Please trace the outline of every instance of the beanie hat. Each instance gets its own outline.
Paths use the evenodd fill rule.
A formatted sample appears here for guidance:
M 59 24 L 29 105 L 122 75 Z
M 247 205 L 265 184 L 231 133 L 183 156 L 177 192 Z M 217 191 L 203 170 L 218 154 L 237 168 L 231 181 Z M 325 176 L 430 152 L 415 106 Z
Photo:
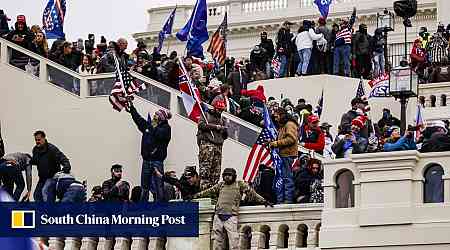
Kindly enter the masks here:
M 17 23 L 21 23 L 26 24 L 26 17 L 23 15 L 18 15 L 17 18 Z
M 363 116 L 359 116 L 354 119 L 353 119 L 351 124 L 356 126 L 360 128 L 360 129 L 364 128 L 366 120 L 367 120 L 367 117 Z
M 156 110 L 156 114 L 160 121 L 164 121 L 169 120 L 171 119 L 172 115 L 170 111 L 166 111 L 166 110 L 161 109 L 157 111 Z
M 307 119 L 308 123 L 310 123 L 319 122 L 320 120 L 318 116 L 316 115 L 310 115 L 310 117 L 309 115 Z

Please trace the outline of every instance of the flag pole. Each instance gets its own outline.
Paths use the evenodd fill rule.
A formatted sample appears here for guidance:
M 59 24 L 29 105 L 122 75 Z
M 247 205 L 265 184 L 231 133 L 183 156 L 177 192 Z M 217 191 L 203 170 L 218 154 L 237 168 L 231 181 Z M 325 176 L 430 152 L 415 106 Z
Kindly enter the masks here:
M 170 45 L 171 45 L 171 41 L 169 38 L 168 42 L 167 53 L 167 55 L 169 55 Z

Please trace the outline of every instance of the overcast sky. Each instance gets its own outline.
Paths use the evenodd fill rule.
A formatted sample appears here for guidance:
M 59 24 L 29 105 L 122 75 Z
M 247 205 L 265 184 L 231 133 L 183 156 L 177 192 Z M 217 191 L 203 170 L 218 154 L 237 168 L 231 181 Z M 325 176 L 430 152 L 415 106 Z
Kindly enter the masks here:
M 64 30 L 66 34 L 66 38 L 71 41 L 75 41 L 79 38 L 87 39 L 87 35 L 92 32 L 96 37 L 96 42 L 99 42 L 100 36 L 104 35 L 107 40 L 116 39 L 123 36 L 129 40 L 129 49 L 133 48 L 135 43 L 132 40 L 131 34 L 146 31 L 146 27 L 148 23 L 147 8 L 179 4 L 194 4 L 196 0 L 66 0 L 67 4 L 67 10 L 65 20 Z M 0 6 L 11 19 L 10 26 L 14 25 L 17 14 L 24 14 L 27 19 L 27 24 L 38 24 L 42 27 L 42 14 L 48 0 L 1 0 L 2 2 Z

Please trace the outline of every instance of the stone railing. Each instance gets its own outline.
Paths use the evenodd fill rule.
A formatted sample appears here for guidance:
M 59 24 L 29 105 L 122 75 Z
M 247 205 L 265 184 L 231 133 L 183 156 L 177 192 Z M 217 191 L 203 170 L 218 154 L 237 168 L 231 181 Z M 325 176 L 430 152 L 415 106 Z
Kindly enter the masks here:
M 319 242 L 319 234 L 321 223 L 321 218 L 322 204 L 293 204 L 291 205 L 277 205 L 273 208 L 266 208 L 262 206 L 246 207 L 241 207 L 239 218 L 240 249 L 317 249 Z M 176 250 L 180 249 L 189 250 L 207 250 L 211 249 L 212 241 L 211 237 L 212 223 L 212 218 L 215 211 L 208 198 L 200 201 L 199 228 L 199 237 L 195 238 L 167 238 L 166 242 L 159 238 L 144 238 L 140 237 L 126 238 L 98 238 L 94 237 L 80 238 L 36 238 L 54 250 L 104 250 L 108 249 L 121 250 L 161 250 L 165 244 L 165 249 Z
M 325 205 L 322 218 L 321 239 L 321 249 L 336 249 L 367 248 L 373 246 L 386 247 L 415 245 L 412 249 L 431 249 L 430 245 L 438 245 L 443 248 L 432 249 L 447 249 L 450 245 L 448 234 L 450 227 L 450 215 L 447 211 L 450 207 L 450 156 L 448 152 L 422 154 L 416 151 L 395 152 L 354 155 L 350 158 L 326 162 L 324 169 L 324 185 Z

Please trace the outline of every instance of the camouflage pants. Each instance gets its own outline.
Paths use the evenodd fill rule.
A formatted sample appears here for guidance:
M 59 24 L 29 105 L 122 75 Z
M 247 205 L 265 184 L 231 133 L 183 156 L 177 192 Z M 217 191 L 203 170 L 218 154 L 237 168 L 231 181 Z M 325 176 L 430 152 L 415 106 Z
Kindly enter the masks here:
M 221 146 L 206 142 L 202 142 L 199 147 L 199 164 L 200 186 L 201 190 L 204 190 L 218 183 L 220 179 L 221 171 L 222 150 L 222 146 Z

